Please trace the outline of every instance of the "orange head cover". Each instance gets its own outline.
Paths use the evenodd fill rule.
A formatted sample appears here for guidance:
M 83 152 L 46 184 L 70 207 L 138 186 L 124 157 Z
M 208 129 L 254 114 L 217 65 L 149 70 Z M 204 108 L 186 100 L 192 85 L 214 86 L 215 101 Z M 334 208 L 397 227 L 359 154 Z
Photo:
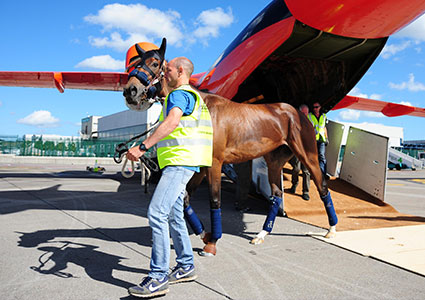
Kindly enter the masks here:
M 128 73 L 132 71 L 137 62 L 141 59 L 136 49 L 136 44 L 132 45 L 127 52 L 126 59 L 126 64 L 125 66 Z M 140 42 L 142 43 L 137 43 L 142 50 L 146 52 L 152 50 L 159 50 L 159 47 L 154 44 L 147 42 Z

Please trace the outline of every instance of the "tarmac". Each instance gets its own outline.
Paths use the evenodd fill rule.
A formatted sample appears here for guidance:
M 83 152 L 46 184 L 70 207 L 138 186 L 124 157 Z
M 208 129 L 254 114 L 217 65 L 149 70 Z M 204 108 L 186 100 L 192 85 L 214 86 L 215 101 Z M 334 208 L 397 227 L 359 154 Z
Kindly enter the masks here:
M 122 167 L 103 161 L 99 163 L 107 169 L 103 174 L 86 171 L 87 164 L 93 165 L 95 159 L 71 164 L 66 160 L 37 162 L 0 159 L 0 240 L 0 285 L 1 299 L 137 299 L 127 294 L 127 287 L 138 284 L 148 272 L 151 250 L 151 234 L 146 214 L 154 184 L 150 186 L 146 194 L 140 185 L 140 173 L 127 180 L 119 172 Z M 249 242 L 262 227 L 267 211 L 267 203 L 257 198 L 249 197 L 250 211 L 242 213 L 234 209 L 234 185 L 224 181 L 222 191 L 223 238 L 218 242 L 218 251 L 216 257 L 202 257 L 197 254 L 203 247 L 202 241 L 191 232 L 191 238 L 198 278 L 195 282 L 171 285 L 169 294 L 159 299 L 425 299 L 425 279 L 420 265 L 425 264 L 425 225 L 378 229 L 338 232 L 336 238 L 326 241 L 320 236 L 326 233 L 324 229 L 283 217 L 278 217 L 271 235 L 267 236 L 264 244 L 253 246 Z M 425 217 L 425 170 L 412 171 L 388 171 L 386 201 L 401 212 Z M 208 186 L 203 182 L 190 203 L 207 228 L 209 228 Z M 387 257 L 400 256 L 400 252 L 409 252 L 406 258 L 413 258 L 413 266 Z M 172 248 L 170 267 L 174 266 L 175 253 Z M 414 248 L 402 247 L 403 243 Z

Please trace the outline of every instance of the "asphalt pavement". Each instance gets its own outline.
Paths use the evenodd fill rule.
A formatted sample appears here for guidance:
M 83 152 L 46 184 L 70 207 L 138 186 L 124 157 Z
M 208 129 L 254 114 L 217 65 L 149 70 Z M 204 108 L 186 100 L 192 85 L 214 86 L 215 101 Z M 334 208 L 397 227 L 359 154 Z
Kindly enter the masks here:
M 0 283 L 1 299 L 134 299 L 126 293 L 128 287 L 138 283 L 148 273 L 151 247 L 151 234 L 146 214 L 154 184 L 150 186 L 146 195 L 141 187 L 139 173 L 130 179 L 122 178 L 118 166 L 107 166 L 104 174 L 87 172 L 85 165 L 29 164 L 0 163 L 0 255 Z M 244 213 L 234 210 L 234 187 L 225 181 L 222 191 L 223 238 L 219 241 L 217 255 L 211 258 L 198 256 L 204 244 L 196 235 L 190 234 L 195 255 L 195 264 L 199 277 L 195 282 L 172 285 L 168 294 L 161 299 L 425 299 L 425 277 L 374 257 L 363 255 L 343 247 L 325 242 L 308 234 L 312 232 L 325 233 L 323 229 L 282 217 L 277 218 L 273 232 L 263 244 L 255 246 L 248 243 L 261 228 L 267 212 L 267 202 L 252 198 L 248 199 L 251 211 Z M 425 170 L 394 173 L 389 171 L 386 197 L 388 202 L 401 212 L 425 217 L 424 182 L 410 180 L 425 178 Z M 209 228 L 208 187 L 203 183 L 192 200 L 192 205 L 205 226 Z M 171 267 L 174 266 L 175 253 L 171 250 Z M 420 232 L 418 239 L 425 238 Z

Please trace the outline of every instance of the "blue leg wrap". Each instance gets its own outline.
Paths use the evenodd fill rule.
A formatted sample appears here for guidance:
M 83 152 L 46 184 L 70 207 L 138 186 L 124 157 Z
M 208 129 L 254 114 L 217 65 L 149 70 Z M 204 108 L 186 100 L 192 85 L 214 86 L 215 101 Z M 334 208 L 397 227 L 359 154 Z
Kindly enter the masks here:
M 210 210 L 211 224 L 212 236 L 212 240 L 217 240 L 221 238 L 222 234 L 222 230 L 221 213 L 221 209 L 212 209 Z
M 204 227 L 202 223 L 190 205 L 188 207 L 184 209 L 184 215 L 186 220 L 189 224 L 195 234 L 198 235 L 204 230 Z
M 272 230 L 274 223 L 276 217 L 278 213 L 280 205 L 282 202 L 282 198 L 276 197 L 277 196 L 272 196 L 271 199 L 271 205 L 265 222 L 262 229 L 270 233 Z
M 332 226 L 336 225 L 338 223 L 338 219 L 336 215 L 336 214 L 332 200 L 332 199 L 329 191 L 328 194 L 326 196 L 322 197 L 321 198 L 325 206 L 329 222 L 329 225 Z

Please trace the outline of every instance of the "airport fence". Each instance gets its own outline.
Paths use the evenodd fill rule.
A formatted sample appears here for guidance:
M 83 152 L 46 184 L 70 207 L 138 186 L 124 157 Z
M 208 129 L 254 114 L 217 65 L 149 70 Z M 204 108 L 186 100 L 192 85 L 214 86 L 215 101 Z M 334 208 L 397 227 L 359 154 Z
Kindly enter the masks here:
M 88 140 L 74 139 L 46 140 L 41 137 L 28 140 L 4 141 L 0 140 L 0 154 L 14 154 L 18 156 L 49 156 L 72 157 L 113 157 L 117 145 L 123 141 Z

